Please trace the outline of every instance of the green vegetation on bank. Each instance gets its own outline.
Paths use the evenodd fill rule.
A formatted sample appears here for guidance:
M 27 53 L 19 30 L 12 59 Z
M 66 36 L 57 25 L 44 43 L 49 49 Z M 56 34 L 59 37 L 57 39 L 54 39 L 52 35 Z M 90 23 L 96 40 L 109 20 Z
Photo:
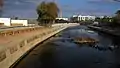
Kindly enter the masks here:
M 114 27 L 119 27 L 120 25 L 120 10 L 119 10 L 114 14 L 116 15 L 112 17 L 106 16 L 102 17 L 104 18 L 96 17 L 95 21 L 99 22 L 99 26 L 100 25 L 104 26 L 102 25 Z
M 36 20 L 40 23 L 38 24 L 41 25 L 49 26 L 54 23 L 55 20 L 58 15 L 59 9 L 56 3 L 52 2 L 43 2 L 39 4 L 36 10 L 38 15 L 38 19 Z

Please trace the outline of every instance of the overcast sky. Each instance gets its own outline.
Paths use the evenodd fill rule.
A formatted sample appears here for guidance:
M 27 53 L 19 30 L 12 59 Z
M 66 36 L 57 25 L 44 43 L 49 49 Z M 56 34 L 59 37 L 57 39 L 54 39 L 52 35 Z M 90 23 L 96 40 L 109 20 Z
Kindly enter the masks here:
M 73 15 L 74 14 L 91 15 L 113 15 L 119 8 L 120 10 L 120 4 L 119 0 L 116 1 L 112 0 L 56 0 L 56 2 L 62 11 L 64 17 L 68 17 Z M 21 18 L 33 18 L 37 17 L 36 10 L 36 6 L 42 1 L 55 1 L 53 0 L 4 0 L 3 15 L 5 17 L 10 17 L 17 16 Z

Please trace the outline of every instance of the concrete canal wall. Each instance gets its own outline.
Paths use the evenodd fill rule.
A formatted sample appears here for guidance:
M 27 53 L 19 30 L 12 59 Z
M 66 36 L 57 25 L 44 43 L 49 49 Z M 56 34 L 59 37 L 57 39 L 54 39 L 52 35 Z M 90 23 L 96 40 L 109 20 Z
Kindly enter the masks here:
M 112 36 L 119 37 L 120 37 L 120 32 L 115 30 L 108 29 L 106 28 L 107 29 L 103 28 L 94 26 L 89 26 L 87 27 L 101 32 L 102 32 Z
M 59 32 L 65 29 L 70 26 L 75 26 L 79 24 L 61 24 L 63 25 L 58 25 L 53 27 L 42 33 L 41 32 L 38 34 L 30 37 L 26 39 L 26 38 L 21 41 L 17 40 L 16 44 L 12 45 L 9 45 L 9 47 L 6 47 L 0 48 L 0 68 L 8 68 L 12 65 L 22 56 L 28 51 L 34 47 L 39 43 L 54 35 Z

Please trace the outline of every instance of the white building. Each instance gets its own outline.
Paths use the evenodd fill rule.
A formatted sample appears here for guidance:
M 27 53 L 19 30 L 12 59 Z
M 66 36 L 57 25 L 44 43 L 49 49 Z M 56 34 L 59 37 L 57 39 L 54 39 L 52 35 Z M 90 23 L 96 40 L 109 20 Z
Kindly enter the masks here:
M 11 20 L 11 26 L 28 26 L 28 20 Z
M 67 18 L 57 18 L 55 19 L 62 20 L 70 20 Z
M 91 20 L 95 20 L 95 16 L 91 16 L 89 15 L 85 16 L 81 15 L 73 15 L 73 18 L 76 18 L 77 21 L 82 21 Z
M 10 18 L 0 18 L 0 26 L 28 26 L 28 20 L 14 20 Z
M 10 21 L 11 23 L 11 19 L 9 18 L 0 18 L 0 26 L 10 26 L 11 25 Z

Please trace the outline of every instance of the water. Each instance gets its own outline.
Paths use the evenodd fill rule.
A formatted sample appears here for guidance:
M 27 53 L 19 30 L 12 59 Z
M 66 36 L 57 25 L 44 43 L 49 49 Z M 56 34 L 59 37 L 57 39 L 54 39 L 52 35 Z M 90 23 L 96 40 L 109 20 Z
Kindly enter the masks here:
M 18 64 L 13 68 L 119 68 L 119 52 L 120 54 L 119 48 L 117 48 L 109 49 L 110 46 L 119 45 L 119 43 L 117 44 L 115 44 L 115 38 L 99 33 L 95 31 L 93 31 L 84 26 L 77 26 L 75 27 L 71 27 L 61 32 L 54 37 L 37 47 L 31 52 Z M 96 44 L 93 46 L 97 45 L 97 47 L 91 47 L 87 45 L 81 46 L 73 42 L 72 38 L 76 38 L 74 37 L 90 37 L 100 41 Z

